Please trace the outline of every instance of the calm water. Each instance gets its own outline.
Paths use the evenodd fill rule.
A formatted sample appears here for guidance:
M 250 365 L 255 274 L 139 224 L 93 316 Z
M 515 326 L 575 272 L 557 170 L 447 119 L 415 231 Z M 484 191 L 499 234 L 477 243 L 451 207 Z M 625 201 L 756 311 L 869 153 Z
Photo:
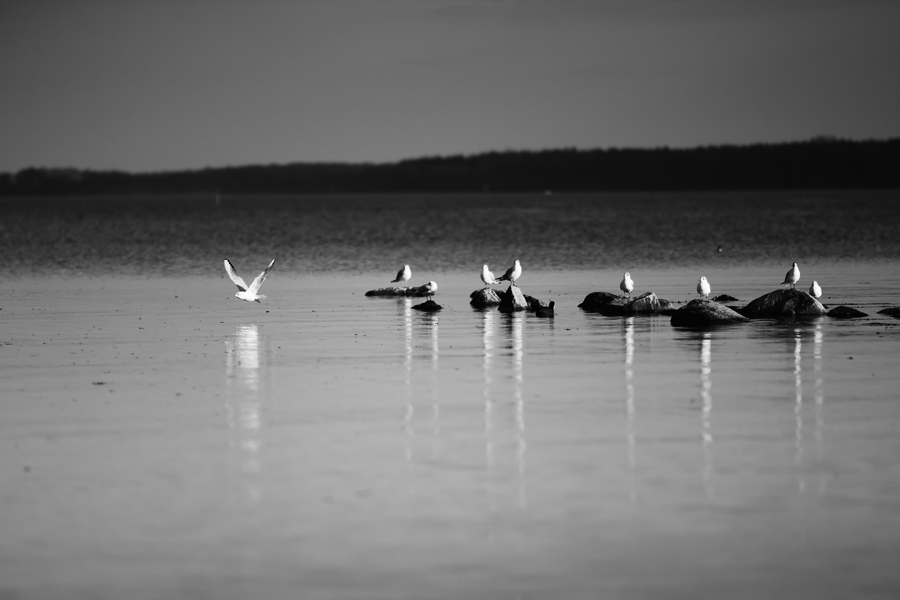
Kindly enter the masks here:
M 32 205 L 2 200 L 0 332 L 0 595 L 15 598 L 723 598 L 894 598 L 900 591 L 900 400 L 900 321 L 874 313 L 900 302 L 900 225 L 896 193 L 440 198 L 426 208 L 414 198 L 307 199 L 151 201 L 54 200 Z M 582 313 L 576 306 L 591 290 L 615 291 L 623 269 L 631 270 L 638 288 L 678 302 L 690 300 L 699 274 L 744 303 L 775 288 L 794 259 L 800 263 L 802 288 L 817 278 L 827 305 L 850 304 L 872 315 L 864 320 L 763 321 L 707 332 L 673 329 L 666 318 L 611 318 Z M 484 261 L 500 272 L 516 257 L 523 261 L 522 290 L 558 305 L 554 320 L 470 309 L 467 302 Z M 442 313 L 419 314 L 406 299 L 365 298 L 364 291 L 385 285 L 404 262 L 413 266 L 413 285 L 435 278 Z M 276 257 L 263 304 L 240 303 L 220 264 L 227 255 L 247 279 Z

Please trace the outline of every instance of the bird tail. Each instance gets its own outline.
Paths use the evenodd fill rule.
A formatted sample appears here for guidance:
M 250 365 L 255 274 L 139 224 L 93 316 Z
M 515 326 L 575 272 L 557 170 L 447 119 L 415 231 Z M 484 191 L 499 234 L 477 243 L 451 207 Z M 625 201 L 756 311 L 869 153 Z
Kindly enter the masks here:
M 259 302 L 261 300 L 266 300 L 268 296 L 264 295 L 257 295 L 257 302 Z

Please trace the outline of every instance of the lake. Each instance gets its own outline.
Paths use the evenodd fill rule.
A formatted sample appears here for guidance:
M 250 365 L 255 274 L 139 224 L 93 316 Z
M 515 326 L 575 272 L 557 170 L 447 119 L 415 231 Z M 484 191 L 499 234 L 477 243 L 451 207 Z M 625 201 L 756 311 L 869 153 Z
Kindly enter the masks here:
M 900 199 L 897 192 L 779 192 L 756 193 L 258 198 L 72 198 L 0 199 L 0 277 L 0 596 L 14 598 L 761 598 L 894 598 L 900 591 L 896 560 L 900 550 L 900 321 L 876 312 L 900 303 Z M 742 304 L 777 288 L 793 260 L 801 265 L 800 289 L 818 280 L 826 306 L 850 305 L 870 315 L 861 319 L 760 320 L 707 332 L 673 328 L 666 317 L 603 317 L 576 308 L 589 291 L 617 291 L 623 271 L 630 270 L 637 288 L 681 304 L 693 298 L 700 274 Z M 557 304 L 553 320 L 468 307 L 484 262 L 498 275 L 519 258 L 523 292 Z M 367 290 L 386 286 L 405 262 L 413 268 L 412 286 L 437 280 L 439 314 L 412 310 L 418 299 L 364 297 Z M 239 301 L 221 263 L 227 256 L 248 281 L 276 257 L 260 304 Z

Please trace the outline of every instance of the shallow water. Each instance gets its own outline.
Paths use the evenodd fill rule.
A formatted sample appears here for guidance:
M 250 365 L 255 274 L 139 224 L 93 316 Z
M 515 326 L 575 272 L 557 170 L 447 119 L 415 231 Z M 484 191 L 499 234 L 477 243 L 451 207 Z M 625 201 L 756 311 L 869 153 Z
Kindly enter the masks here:
M 900 584 L 895 564 L 900 545 L 900 404 L 897 399 L 900 321 L 875 314 L 900 294 L 900 261 L 889 255 L 873 262 L 818 254 L 785 260 L 763 256 L 760 264 L 716 254 L 704 270 L 717 293 L 730 293 L 745 302 L 775 288 L 792 259 L 801 261 L 801 282 L 819 279 L 828 305 L 850 304 L 872 315 L 860 320 L 761 321 L 707 332 L 674 329 L 664 317 L 612 318 L 582 313 L 576 306 L 589 291 L 616 289 L 620 266 L 534 268 L 524 254 L 523 291 L 558 305 L 553 320 L 470 309 L 467 294 L 479 287 L 478 270 L 414 268 L 414 283 L 436 278 L 443 311 L 433 316 L 410 309 L 415 300 L 365 297 L 363 291 L 388 284 L 399 262 L 377 272 L 358 272 L 352 265 L 308 273 L 277 264 L 262 290 L 270 299 L 261 305 L 239 302 L 218 258 L 210 275 L 174 269 L 181 250 L 168 249 L 162 270 L 145 276 L 107 249 L 95 248 L 114 274 L 76 277 L 49 261 L 16 272 L 0 297 L 0 592 L 11 597 L 409 598 L 896 597 Z M 699 266 L 688 261 L 633 269 L 637 288 L 679 302 L 692 299 Z M 246 278 L 266 261 L 229 254 Z M 397 250 L 378 245 L 359 254 L 365 265 Z

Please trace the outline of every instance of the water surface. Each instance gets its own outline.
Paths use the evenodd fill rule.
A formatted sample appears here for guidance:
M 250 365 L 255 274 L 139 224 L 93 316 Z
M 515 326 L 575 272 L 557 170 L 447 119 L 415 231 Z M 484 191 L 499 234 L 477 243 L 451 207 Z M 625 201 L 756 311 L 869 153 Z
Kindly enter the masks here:
M 212 231 L 204 218 L 134 209 L 101 216 L 104 204 L 92 204 L 71 231 L 73 242 L 52 242 L 68 215 L 54 208 L 44 235 L 32 210 L 16 209 L 21 229 L 4 226 L 6 244 L 44 253 L 17 253 L 0 296 L 0 591 L 12 597 L 410 598 L 895 597 L 900 587 L 894 560 L 900 550 L 900 421 L 897 320 L 876 314 L 900 293 L 900 262 L 894 241 L 877 237 L 898 227 L 878 195 L 858 221 L 849 210 L 808 223 L 813 230 L 846 233 L 831 245 L 797 227 L 774 231 L 762 249 L 738 249 L 755 217 L 744 208 L 712 212 L 734 220 L 734 239 L 722 251 L 682 225 L 716 204 L 709 198 L 670 217 L 672 228 L 640 229 L 664 218 L 652 214 L 637 228 L 656 252 L 669 234 L 679 251 L 666 258 L 623 240 L 637 233 L 610 226 L 608 239 L 559 224 L 565 216 L 540 217 L 544 228 L 529 223 L 547 198 L 530 199 L 520 208 L 473 199 L 460 214 L 508 216 L 478 223 L 438 205 L 422 213 L 497 236 L 480 242 L 430 234 L 417 243 L 425 217 L 383 199 L 371 212 L 360 199 L 308 211 L 321 246 L 302 239 L 278 252 L 253 224 L 286 221 L 293 207 L 241 208 L 249 227 Z M 615 290 L 623 269 L 631 269 L 638 290 L 685 303 L 702 273 L 715 289 L 748 301 L 775 288 L 792 260 L 801 262 L 801 284 L 818 279 L 827 305 L 850 304 L 872 315 L 860 320 L 759 321 L 709 332 L 674 329 L 665 317 L 615 318 L 586 314 L 576 307 L 589 291 Z M 558 305 L 556 319 L 473 310 L 467 304 L 484 261 L 499 271 L 516 256 L 524 262 L 523 291 Z M 415 284 L 435 278 L 443 311 L 430 316 L 411 309 L 416 300 L 367 298 L 364 291 L 385 285 L 404 261 L 413 266 Z M 220 265 L 223 253 L 249 278 L 276 256 L 263 305 L 239 302 Z M 510 247 L 508 228 L 531 227 L 543 245 Z M 772 213 L 759 218 L 768 224 L 799 208 L 765 196 Z M 569 221 L 601 222 L 604 210 L 581 198 L 590 208 Z M 875 256 L 833 256 L 834 248 L 876 247 Z M 618 198 L 611 211 L 641 220 L 643 212 Z M 359 233 L 380 224 L 397 234 L 373 239 Z M 282 245 L 293 230 L 285 224 L 274 237 Z M 877 220 L 871 240 L 855 235 Z M 691 203 L 680 195 L 651 202 Z M 450 247 L 446 263 L 430 259 Z M 545 250 L 564 246 L 563 259 Z

